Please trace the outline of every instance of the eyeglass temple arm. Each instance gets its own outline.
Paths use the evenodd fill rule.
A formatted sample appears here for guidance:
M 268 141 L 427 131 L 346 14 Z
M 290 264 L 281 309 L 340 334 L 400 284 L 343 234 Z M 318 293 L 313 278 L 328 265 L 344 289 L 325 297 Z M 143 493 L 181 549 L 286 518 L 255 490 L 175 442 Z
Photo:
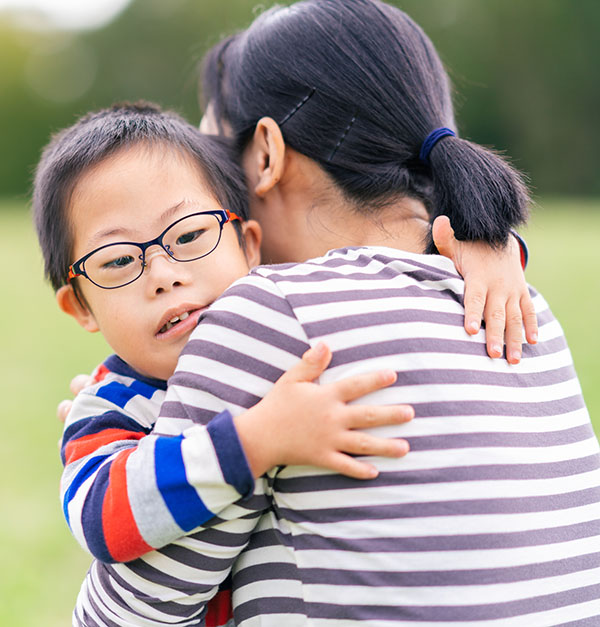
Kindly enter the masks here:
M 79 276 L 82 276 L 82 273 L 76 273 L 74 269 L 74 265 L 71 265 L 68 270 L 68 272 L 67 283 L 71 281 L 73 279 Z
M 226 214 L 228 219 L 228 221 L 235 220 L 243 221 L 243 219 L 241 217 L 227 209 L 225 209 Z

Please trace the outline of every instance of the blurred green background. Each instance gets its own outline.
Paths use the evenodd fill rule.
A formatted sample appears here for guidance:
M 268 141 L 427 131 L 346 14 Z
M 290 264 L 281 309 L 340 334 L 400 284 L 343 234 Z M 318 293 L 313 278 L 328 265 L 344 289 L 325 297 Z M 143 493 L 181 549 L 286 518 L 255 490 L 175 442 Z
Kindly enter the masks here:
M 89 560 L 70 537 L 58 504 L 58 482 L 61 471 L 56 444 L 61 428 L 53 416 L 57 402 L 67 395 L 68 383 L 74 373 L 91 370 L 108 352 L 101 337 L 85 333 L 58 311 L 50 288 L 43 282 L 41 261 L 27 208 L 32 173 L 41 149 L 53 132 L 73 122 L 78 115 L 118 100 L 146 98 L 174 108 L 196 123 L 201 115 L 197 103 L 197 63 L 205 50 L 223 35 L 248 25 L 255 13 L 256 0 L 121 0 L 122 10 L 106 25 L 78 29 L 52 24 L 36 13 L 2 9 L 7 0 L 0 0 L 0 254 L 4 304 L 0 320 L 3 396 L 0 487 L 4 505 L 0 525 L 0 625 L 15 627 L 52 627 L 70 624 L 70 611 Z M 524 232 L 532 254 L 527 279 L 544 294 L 565 329 L 597 432 L 600 428 L 600 393 L 598 387 L 600 340 L 595 321 L 600 304 L 600 255 L 596 238 L 600 232 L 600 81 L 597 67 L 600 56 L 600 2 L 589 0 L 409 0 L 394 2 L 414 17 L 432 38 L 450 72 L 456 88 L 457 113 L 461 135 L 508 152 L 516 165 L 530 176 L 536 201 L 530 226 Z M 101 1 L 54 0 L 57 4 L 93 8 Z

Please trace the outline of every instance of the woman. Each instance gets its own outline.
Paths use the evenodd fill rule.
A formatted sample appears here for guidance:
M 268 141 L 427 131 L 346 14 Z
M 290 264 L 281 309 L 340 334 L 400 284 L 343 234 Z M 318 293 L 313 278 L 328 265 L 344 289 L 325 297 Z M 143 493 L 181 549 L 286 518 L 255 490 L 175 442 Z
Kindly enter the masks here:
M 399 10 L 374 0 L 310 0 L 262 14 L 248 30 L 223 42 L 207 59 L 205 90 L 216 125 L 227 129 L 239 148 L 252 191 L 251 213 L 264 227 L 264 254 L 271 260 L 313 261 L 258 271 L 240 282 L 212 308 L 184 351 L 163 411 L 166 421 L 191 414 L 207 421 L 215 410 L 250 406 L 270 388 L 275 373 L 267 373 L 265 361 L 278 372 L 292 365 L 306 346 L 323 339 L 333 350 L 333 362 L 323 382 L 373 368 L 390 367 L 400 372 L 397 386 L 376 396 L 380 403 L 411 402 L 417 418 L 402 431 L 411 442 L 411 453 L 401 462 L 380 462 L 380 478 L 360 486 L 339 476 L 290 466 L 257 483 L 256 501 L 229 513 L 237 520 L 211 530 L 214 535 L 234 527 L 224 572 L 232 560 L 232 545 L 242 552 L 233 569 L 233 598 L 236 622 L 245 625 L 325 625 L 434 623 L 556 624 L 599 621 L 600 454 L 563 335 L 540 295 L 534 297 L 541 325 L 539 345 L 525 347 L 523 363 L 511 367 L 486 357 L 482 338 L 460 334 L 462 286 L 445 259 L 421 254 L 428 243 L 430 218 L 444 211 L 461 237 L 503 244 L 509 227 L 525 219 L 527 196 L 517 173 L 497 156 L 442 129 L 455 129 L 447 78 L 433 46 L 416 24 Z M 202 348 L 202 339 L 219 337 L 209 352 Z M 218 389 L 224 375 L 233 389 Z
M 501 244 L 526 215 L 527 196 L 517 173 L 492 153 L 456 137 L 447 79 L 432 44 L 405 13 L 373 0 L 311 0 L 265 13 L 246 31 L 222 43 L 207 59 L 207 95 L 214 125 L 229 132 L 238 145 L 252 193 L 251 214 L 263 223 L 265 261 L 312 261 L 260 269 L 236 284 L 207 314 L 184 351 L 156 428 L 173 433 L 189 420 L 208 421 L 217 410 L 250 408 L 309 346 L 322 339 L 333 349 L 333 362 L 321 379 L 325 382 L 377 368 L 392 368 L 399 373 L 397 385 L 372 397 L 378 403 L 412 402 L 417 418 L 402 430 L 413 450 L 402 462 L 374 460 L 381 472 L 375 481 L 363 484 L 305 467 L 279 468 L 257 482 L 253 498 L 233 505 L 209 528 L 181 541 L 167 553 L 155 552 L 134 567 L 134 577 L 116 578 L 111 587 L 122 595 L 114 604 L 128 603 L 147 616 L 144 624 L 199 624 L 206 600 L 216 593 L 214 582 L 225 578 L 233 567 L 233 601 L 238 625 L 327 625 L 485 622 L 554 624 L 600 617 L 597 580 L 600 507 L 600 457 L 564 337 L 540 295 L 534 298 L 541 325 L 539 346 L 525 348 L 525 361 L 515 366 L 487 358 L 484 335 L 464 336 L 463 283 L 447 259 L 421 253 L 429 247 L 429 220 L 443 212 L 450 217 L 459 237 Z M 180 566 L 177 579 L 166 574 L 175 560 Z M 262 434 L 256 434 L 247 450 L 258 450 Z M 509 303 L 510 316 L 518 317 L 519 302 Z M 509 337 L 509 354 L 521 342 Z

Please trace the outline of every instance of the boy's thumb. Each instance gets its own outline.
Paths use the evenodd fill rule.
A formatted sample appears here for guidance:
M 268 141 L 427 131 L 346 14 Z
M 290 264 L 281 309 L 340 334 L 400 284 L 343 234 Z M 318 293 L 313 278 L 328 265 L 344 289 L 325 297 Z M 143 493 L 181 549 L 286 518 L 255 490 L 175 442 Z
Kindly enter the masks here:
M 438 251 L 441 255 L 451 259 L 456 262 L 455 257 L 455 245 L 456 241 L 452 227 L 449 218 L 446 216 L 438 216 L 434 221 L 432 225 L 432 235 L 433 241 Z
M 332 356 L 331 352 L 327 345 L 323 342 L 319 342 L 314 346 L 307 350 L 303 355 L 301 361 L 288 370 L 280 379 L 287 382 L 313 381 L 320 376 L 330 363 Z

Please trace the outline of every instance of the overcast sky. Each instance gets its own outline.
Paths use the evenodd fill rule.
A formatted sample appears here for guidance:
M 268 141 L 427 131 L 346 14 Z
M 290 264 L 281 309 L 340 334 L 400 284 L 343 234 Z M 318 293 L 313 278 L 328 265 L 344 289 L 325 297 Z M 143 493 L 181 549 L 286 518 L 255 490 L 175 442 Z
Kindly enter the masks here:
M 108 22 L 126 6 L 130 0 L 0 0 L 0 11 L 15 11 L 20 12 L 37 11 L 47 18 L 58 27 L 71 29 L 99 27 Z

